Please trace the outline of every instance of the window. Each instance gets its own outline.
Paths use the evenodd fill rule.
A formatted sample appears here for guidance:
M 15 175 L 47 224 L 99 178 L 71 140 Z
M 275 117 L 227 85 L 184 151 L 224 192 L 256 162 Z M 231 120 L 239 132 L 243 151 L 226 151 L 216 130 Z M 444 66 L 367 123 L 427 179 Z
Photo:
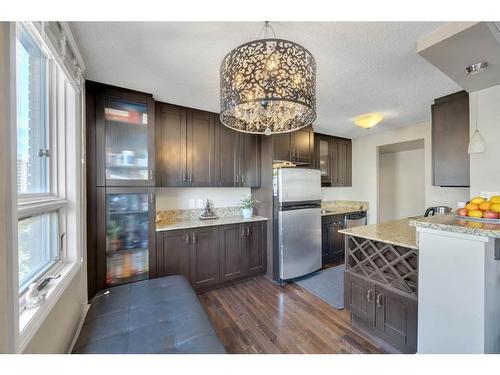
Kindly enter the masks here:
M 46 50 L 36 33 L 26 24 L 18 22 L 16 33 L 16 97 L 17 119 L 17 180 L 18 214 L 18 282 L 20 296 L 24 293 L 32 282 L 36 282 L 49 273 L 54 273 L 64 257 L 64 233 L 66 200 L 64 185 L 64 171 L 65 167 L 64 152 L 65 146 L 64 137 L 67 83 L 62 72 Z
M 25 28 L 20 26 L 16 46 L 16 58 L 17 72 L 16 77 L 17 87 L 17 194 L 31 194 L 48 193 L 50 189 L 49 174 L 50 170 L 49 159 L 50 154 L 49 143 L 49 134 L 47 116 L 48 93 L 47 86 L 47 57 Z
M 18 231 L 19 267 L 19 285 L 21 290 L 27 288 L 40 274 L 45 272 L 52 267 L 59 258 L 60 254 L 58 250 L 60 246 L 59 235 L 59 212 L 49 212 L 35 215 L 19 220 Z

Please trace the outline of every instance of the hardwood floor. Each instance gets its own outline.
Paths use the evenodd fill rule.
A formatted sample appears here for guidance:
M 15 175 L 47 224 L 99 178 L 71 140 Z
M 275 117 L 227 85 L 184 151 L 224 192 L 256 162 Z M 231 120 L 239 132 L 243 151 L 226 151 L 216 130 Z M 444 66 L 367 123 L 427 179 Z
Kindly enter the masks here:
M 359 335 L 350 323 L 349 313 L 345 310 L 337 310 L 310 293 L 293 283 L 280 287 L 262 276 L 238 284 L 207 292 L 199 296 L 216 330 L 228 353 L 331 353 L 382 353 L 383 351 L 373 343 Z

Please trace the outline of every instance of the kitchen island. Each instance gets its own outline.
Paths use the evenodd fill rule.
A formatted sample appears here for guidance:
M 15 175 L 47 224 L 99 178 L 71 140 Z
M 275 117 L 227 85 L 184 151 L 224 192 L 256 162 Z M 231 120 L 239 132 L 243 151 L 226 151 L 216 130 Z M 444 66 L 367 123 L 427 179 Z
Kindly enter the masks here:
M 382 223 L 346 229 L 338 231 L 345 235 L 345 295 L 346 307 L 350 310 L 352 324 L 367 334 L 377 339 L 383 343 L 384 349 L 392 352 L 415 353 L 417 348 L 418 250 L 416 239 L 415 228 L 409 225 L 411 218 Z
M 500 353 L 500 225 L 460 219 L 453 214 L 410 220 L 410 225 L 416 228 L 419 249 L 418 312 L 418 353 Z

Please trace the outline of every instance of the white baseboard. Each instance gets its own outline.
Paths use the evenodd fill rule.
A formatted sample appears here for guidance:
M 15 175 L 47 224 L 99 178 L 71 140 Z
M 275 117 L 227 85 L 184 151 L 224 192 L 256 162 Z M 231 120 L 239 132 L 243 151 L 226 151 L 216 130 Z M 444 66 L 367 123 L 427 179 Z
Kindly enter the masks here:
M 86 317 L 88 311 L 90 307 L 90 304 L 85 304 L 83 307 L 82 316 L 80 320 L 76 330 L 70 346 L 66 354 L 71 354 L 78 338 L 82 327 Z

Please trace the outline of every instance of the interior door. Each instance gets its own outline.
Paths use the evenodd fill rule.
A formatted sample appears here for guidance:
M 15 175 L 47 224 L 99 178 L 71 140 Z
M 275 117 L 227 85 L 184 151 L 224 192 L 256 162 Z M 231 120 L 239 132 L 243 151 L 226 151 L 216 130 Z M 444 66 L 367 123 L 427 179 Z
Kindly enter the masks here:
M 214 167 L 215 151 L 214 143 L 215 139 L 214 130 L 214 116 L 212 113 L 194 110 L 188 110 L 187 115 L 187 185 L 194 187 L 204 187 L 215 186 L 215 171 Z
M 187 114 L 185 109 L 156 101 L 157 142 L 156 146 L 157 154 L 158 174 L 161 179 L 161 186 L 168 187 L 178 187 L 186 185 L 186 118 Z

